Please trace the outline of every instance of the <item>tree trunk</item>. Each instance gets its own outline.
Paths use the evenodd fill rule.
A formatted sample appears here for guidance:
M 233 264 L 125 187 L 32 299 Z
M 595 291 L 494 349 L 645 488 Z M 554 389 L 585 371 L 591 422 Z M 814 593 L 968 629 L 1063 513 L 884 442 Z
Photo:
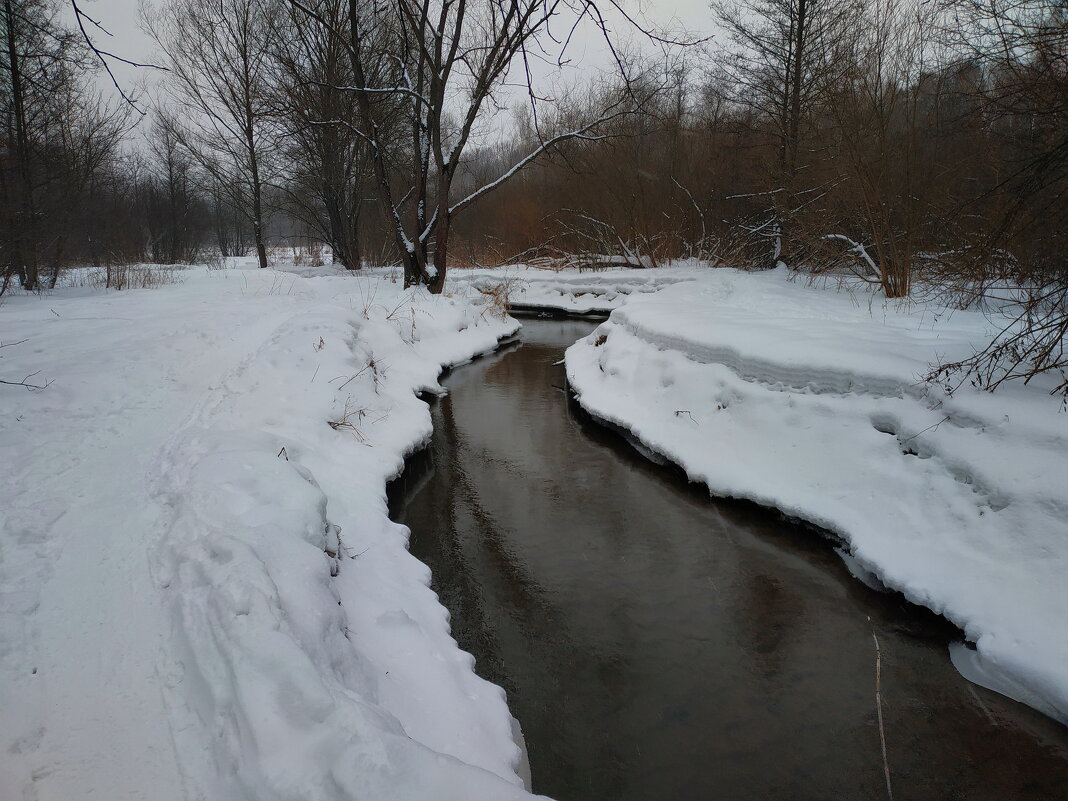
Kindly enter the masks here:
M 329 241 L 332 252 L 332 261 L 343 265 L 345 269 L 350 270 L 360 269 L 358 261 L 354 261 L 354 254 L 349 227 L 346 223 L 337 192 L 331 188 L 326 188 L 322 194 L 327 216 L 329 235 Z
M 799 147 L 799 134 L 801 111 L 801 97 L 803 74 L 802 67 L 805 56 L 806 17 L 807 11 L 806 0 L 798 0 L 797 22 L 790 90 L 790 105 L 788 127 L 787 177 L 791 182 L 797 170 L 797 159 Z
M 26 125 L 22 80 L 15 36 L 15 17 L 11 0 L 4 0 L 5 20 L 7 32 L 8 59 L 16 130 L 16 159 L 21 191 L 20 203 L 22 220 L 13 239 L 13 258 L 18 276 L 23 287 L 31 291 L 38 288 L 38 271 L 35 236 L 35 217 L 28 136 Z
M 441 201 L 439 201 L 438 222 L 435 233 L 435 245 L 433 265 L 436 271 L 426 283 L 429 291 L 433 294 L 441 294 L 444 288 L 447 268 L 448 248 L 451 224 L 451 218 L 448 211 L 448 189 L 446 184 L 443 189 L 444 193 Z
M 268 265 L 263 229 L 262 190 L 254 131 L 254 121 L 251 102 L 246 99 L 246 125 L 245 129 L 246 145 L 248 152 L 251 177 L 253 201 L 252 218 L 255 247 L 257 252 L 259 268 L 266 269 Z

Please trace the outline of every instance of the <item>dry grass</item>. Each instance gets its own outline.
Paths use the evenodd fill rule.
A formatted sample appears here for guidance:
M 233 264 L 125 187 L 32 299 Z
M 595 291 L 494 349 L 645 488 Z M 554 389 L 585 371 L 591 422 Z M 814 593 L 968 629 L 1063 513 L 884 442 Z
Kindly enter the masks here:
M 487 313 L 502 320 L 510 314 L 510 295 L 515 282 L 513 278 L 492 284 L 476 287 L 483 298 L 481 304 L 484 308 L 483 315 Z
M 181 283 L 188 265 L 126 264 L 117 264 L 89 268 L 71 276 L 72 284 L 77 285 L 116 290 L 157 288 L 166 285 Z

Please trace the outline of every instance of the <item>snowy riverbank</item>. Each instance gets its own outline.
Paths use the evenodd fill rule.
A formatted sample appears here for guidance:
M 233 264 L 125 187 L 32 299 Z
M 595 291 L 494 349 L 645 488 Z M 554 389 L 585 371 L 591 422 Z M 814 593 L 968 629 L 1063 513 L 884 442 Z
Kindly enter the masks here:
M 953 659 L 963 674 L 1068 723 L 1068 594 L 1064 589 L 1068 566 L 1068 420 L 1044 380 L 1005 386 L 992 395 L 964 386 L 951 395 L 917 380 L 932 361 L 965 357 L 988 338 L 995 325 L 978 313 L 894 304 L 789 282 L 784 271 L 756 274 L 712 269 L 685 283 L 632 299 L 592 334 L 567 350 L 567 374 L 582 406 L 597 417 L 628 430 L 644 447 L 670 458 L 717 495 L 751 499 L 833 531 L 850 543 L 853 564 L 960 626 L 976 649 L 954 648 Z
M 489 350 L 518 327 L 462 288 L 449 298 L 403 291 L 382 272 L 355 276 L 190 268 L 172 286 L 117 292 L 72 287 L 46 296 L 6 296 L 0 314 L 3 344 L 23 342 L 0 350 L 1 377 L 17 380 L 31 373 L 47 390 L 0 387 L 0 456 L 7 467 L 0 491 L 0 796 L 5 798 L 210 799 L 515 799 L 529 797 L 516 773 L 520 760 L 502 690 L 479 679 L 448 633 L 447 614 L 427 586 L 429 571 L 406 551 L 406 530 L 386 517 L 385 484 L 430 432 L 430 414 L 415 392 L 436 390 L 440 369 Z
M 854 564 L 962 626 L 978 650 L 955 649 L 954 659 L 966 675 L 1024 700 L 1062 721 L 1068 719 L 1066 599 L 1068 420 L 1042 384 L 1006 386 L 993 396 L 965 388 L 950 396 L 915 381 L 931 359 L 964 356 L 992 327 L 980 314 L 892 306 L 787 282 L 783 274 L 686 269 L 557 274 L 540 271 L 457 271 L 444 297 L 402 291 L 389 270 L 342 276 L 327 267 L 277 271 L 190 268 L 159 289 L 109 292 L 76 285 L 46 296 L 5 296 L 0 314 L 0 378 L 48 386 L 43 391 L 0 387 L 0 457 L 7 466 L 0 499 L 0 796 L 44 801 L 96 795 L 110 799 L 528 799 L 504 692 L 478 678 L 448 633 L 448 615 L 428 587 L 428 570 L 406 552 L 406 530 L 386 517 L 385 484 L 430 433 L 430 416 L 416 392 L 437 390 L 440 370 L 492 349 L 518 328 L 481 291 L 506 281 L 514 302 L 572 311 L 614 310 L 611 320 L 567 352 L 568 377 L 588 411 L 625 429 L 720 494 L 754 499 L 832 530 L 851 543 Z

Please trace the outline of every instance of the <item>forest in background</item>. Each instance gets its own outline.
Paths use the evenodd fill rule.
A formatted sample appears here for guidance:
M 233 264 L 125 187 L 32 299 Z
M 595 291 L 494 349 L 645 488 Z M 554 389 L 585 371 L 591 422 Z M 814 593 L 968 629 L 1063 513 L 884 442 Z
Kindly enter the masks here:
M 1063 3 L 993 0 L 714 0 L 707 13 L 715 36 L 703 41 L 646 29 L 615 3 L 422 0 L 171 0 L 146 11 L 144 24 L 160 46 L 164 88 L 156 99 L 102 94 L 96 76 L 113 56 L 93 45 L 98 22 L 63 0 L 1 0 L 4 47 L 0 96 L 4 125 L 0 154 L 2 290 L 52 288 L 68 266 L 193 263 L 252 253 L 267 267 L 269 246 L 303 245 L 355 271 L 367 264 L 402 263 L 406 282 L 443 290 L 447 267 L 521 262 L 549 267 L 655 266 L 680 257 L 749 270 L 785 266 L 804 274 L 852 274 L 897 299 L 930 288 L 951 291 L 954 303 L 1012 302 L 1028 330 L 1009 330 L 971 365 L 988 385 L 1029 370 L 1062 368 L 1068 317 L 1068 263 L 1063 256 L 1068 159 L 1068 10 Z M 613 68 L 566 84 L 569 38 L 580 23 L 607 42 Z

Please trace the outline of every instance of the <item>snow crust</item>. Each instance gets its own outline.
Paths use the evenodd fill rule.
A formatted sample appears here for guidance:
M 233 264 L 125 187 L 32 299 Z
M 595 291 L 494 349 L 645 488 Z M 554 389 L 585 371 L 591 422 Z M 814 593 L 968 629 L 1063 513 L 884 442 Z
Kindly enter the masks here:
M 755 274 L 720 269 L 703 271 L 653 294 L 634 295 L 597 329 L 566 352 L 567 377 L 582 406 L 598 418 L 625 429 L 647 450 L 667 456 L 717 495 L 751 499 L 835 532 L 848 543 L 848 562 L 856 575 L 872 573 L 884 584 L 957 623 L 977 648 L 966 657 L 972 676 L 1068 724 L 1068 428 L 1068 416 L 1048 393 L 1051 381 L 1005 385 L 992 395 L 964 386 L 951 394 L 918 381 L 932 361 L 963 358 L 985 344 L 997 323 L 977 313 L 889 303 L 868 295 L 831 291 L 788 281 L 784 269 Z
M 431 433 L 429 409 L 414 393 L 439 391 L 439 371 L 493 348 L 519 325 L 460 293 L 440 297 L 402 289 L 383 272 L 341 277 L 321 271 L 203 270 L 187 269 L 179 285 L 117 293 L 74 287 L 46 297 L 6 297 L 0 315 L 3 342 L 27 341 L 0 351 L 0 372 L 6 379 L 36 371 L 52 384 L 40 393 L 0 386 L 0 654 L 0 798 L 68 801 L 75 798 L 130 799 L 529 799 L 517 772 L 522 757 L 502 690 L 478 678 L 450 635 L 448 615 L 428 586 L 429 570 L 406 552 L 407 529 L 388 520 L 384 485 Z

